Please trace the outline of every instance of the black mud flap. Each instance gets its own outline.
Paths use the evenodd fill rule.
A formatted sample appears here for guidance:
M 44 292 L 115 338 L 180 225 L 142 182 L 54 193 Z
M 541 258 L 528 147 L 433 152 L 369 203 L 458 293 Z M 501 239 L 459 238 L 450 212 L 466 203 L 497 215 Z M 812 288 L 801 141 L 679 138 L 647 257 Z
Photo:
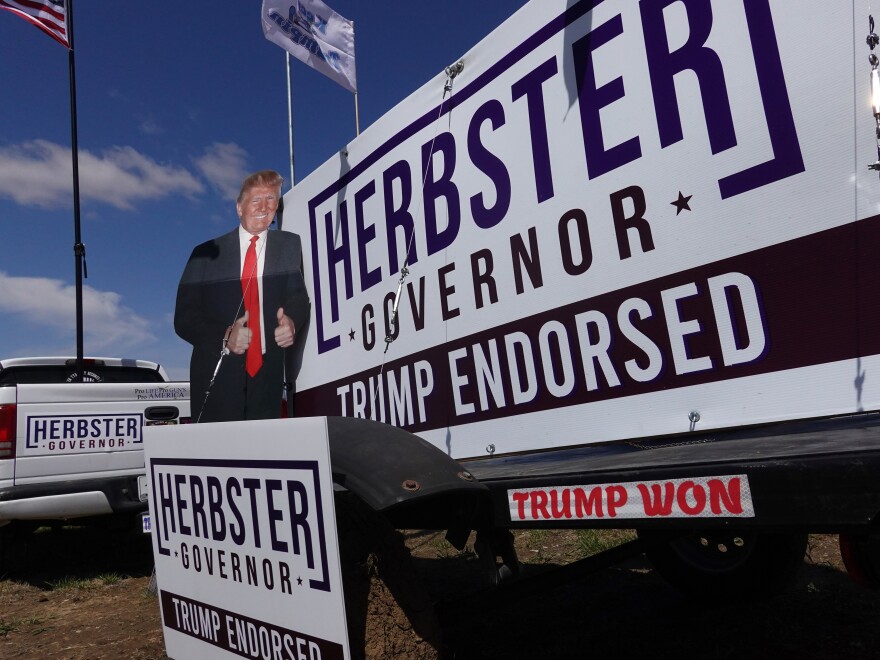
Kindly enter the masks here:
M 334 483 L 356 494 L 373 509 L 382 512 L 398 528 L 443 529 L 477 529 L 491 514 L 490 492 L 463 467 L 439 449 L 417 436 L 396 427 L 369 420 L 344 417 L 328 417 L 327 421 Z

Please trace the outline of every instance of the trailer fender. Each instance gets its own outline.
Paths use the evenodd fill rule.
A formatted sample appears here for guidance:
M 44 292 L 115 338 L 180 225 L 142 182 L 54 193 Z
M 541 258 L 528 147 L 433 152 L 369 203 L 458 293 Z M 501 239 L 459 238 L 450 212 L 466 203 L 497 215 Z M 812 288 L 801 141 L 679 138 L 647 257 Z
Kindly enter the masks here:
M 398 528 L 445 529 L 465 534 L 485 524 L 491 514 L 491 502 L 488 489 L 477 481 L 467 470 L 440 450 L 419 437 L 396 427 L 370 420 L 344 417 L 328 417 L 327 422 L 334 484 L 355 494 L 374 510 L 382 512 Z

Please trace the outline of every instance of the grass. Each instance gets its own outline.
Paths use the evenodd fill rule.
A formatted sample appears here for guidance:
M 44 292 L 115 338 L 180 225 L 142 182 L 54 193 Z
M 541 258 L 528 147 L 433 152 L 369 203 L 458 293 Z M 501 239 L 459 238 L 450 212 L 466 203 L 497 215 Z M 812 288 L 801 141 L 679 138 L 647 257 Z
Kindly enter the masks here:
M 635 530 L 603 529 L 577 529 L 565 531 L 549 529 L 528 529 L 519 532 L 525 542 L 527 552 L 521 552 L 520 560 L 527 563 L 531 561 L 540 563 L 549 558 L 565 562 L 579 560 L 620 545 L 636 538 Z
M 92 578 L 80 578 L 69 576 L 64 577 L 56 581 L 51 581 L 47 583 L 52 591 L 91 590 L 103 586 L 110 586 L 118 583 L 122 581 L 123 577 L 116 573 L 105 573 Z
M 605 530 L 589 529 L 580 529 L 576 531 L 577 544 L 576 542 L 578 558 L 585 558 L 635 539 L 637 534 L 632 530 L 627 530 L 609 529 Z
M 527 531 L 528 537 L 528 542 L 530 545 L 535 544 L 540 544 L 545 542 L 549 533 L 551 533 L 545 529 L 530 529 Z
M 459 554 L 458 550 L 442 536 L 438 535 L 429 542 L 434 551 L 437 558 L 450 558 Z
M 5 637 L 10 633 L 17 632 L 21 630 L 20 626 L 23 624 L 30 627 L 39 627 L 35 632 L 36 635 L 49 629 L 43 625 L 43 621 L 36 616 L 32 616 L 23 620 L 9 621 L 0 619 L 0 638 Z
M 51 581 L 47 583 L 52 591 L 61 591 L 88 590 L 93 589 L 97 586 L 91 578 L 79 578 L 70 576 L 66 576 L 56 581 Z
M 525 531 L 526 537 L 526 544 L 531 556 L 520 557 L 520 561 L 524 561 L 527 563 L 531 561 L 543 562 L 546 554 L 548 540 L 552 540 L 551 531 L 543 529 L 530 529 Z
M 113 585 L 119 583 L 123 578 L 119 574 L 113 573 L 109 573 L 105 574 L 101 574 L 96 578 L 102 585 L 107 586 Z

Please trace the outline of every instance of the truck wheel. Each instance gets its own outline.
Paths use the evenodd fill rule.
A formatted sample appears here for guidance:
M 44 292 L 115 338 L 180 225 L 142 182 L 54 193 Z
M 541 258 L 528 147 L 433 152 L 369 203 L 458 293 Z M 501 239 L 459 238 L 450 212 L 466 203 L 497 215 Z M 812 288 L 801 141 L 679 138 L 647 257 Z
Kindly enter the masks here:
M 386 658 L 401 657 L 436 658 L 439 654 L 439 626 L 434 607 L 413 566 L 412 559 L 401 535 L 391 527 L 387 520 L 351 493 L 336 493 L 336 515 L 350 649 L 353 658 Z
M 658 540 L 658 532 L 639 531 L 640 538 L 659 542 L 645 552 L 655 569 L 674 587 L 687 595 L 736 598 L 759 597 L 778 592 L 788 584 L 803 561 L 807 543 L 807 535 L 798 533 L 772 533 L 728 530 L 693 531 L 683 536 L 665 541 Z

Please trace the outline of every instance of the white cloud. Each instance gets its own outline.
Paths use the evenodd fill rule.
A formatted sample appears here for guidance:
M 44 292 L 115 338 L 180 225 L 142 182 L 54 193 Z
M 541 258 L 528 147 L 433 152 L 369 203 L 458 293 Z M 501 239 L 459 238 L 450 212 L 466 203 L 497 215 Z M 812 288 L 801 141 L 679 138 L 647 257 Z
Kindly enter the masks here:
M 242 182 L 248 173 L 246 166 L 247 152 L 241 147 L 234 143 L 215 143 L 206 149 L 203 155 L 195 159 L 196 168 L 215 188 L 226 199 L 235 200 L 238 195 Z
M 59 334 L 70 336 L 75 335 L 75 287 L 56 279 L 33 277 L 14 277 L 0 271 L 0 310 L 9 326 L 16 325 L 9 315 L 19 315 L 26 321 Z M 149 321 L 122 304 L 122 297 L 116 292 L 100 291 L 89 286 L 83 286 L 84 341 L 88 353 L 92 355 L 109 352 L 119 354 L 157 340 L 151 331 Z
M 139 126 L 139 130 L 146 135 L 155 136 L 164 134 L 165 132 L 161 125 L 152 117 L 148 117 L 141 120 Z
M 132 209 L 134 203 L 144 200 L 153 200 L 177 194 L 190 196 L 203 192 L 203 185 L 184 168 L 161 164 L 129 147 L 113 147 L 97 155 L 87 151 L 79 150 L 80 197 L 106 203 L 121 209 Z M 6 196 L 23 205 L 50 208 L 69 206 L 72 202 L 72 168 L 70 148 L 44 140 L 35 140 L 0 149 L 0 196 Z

